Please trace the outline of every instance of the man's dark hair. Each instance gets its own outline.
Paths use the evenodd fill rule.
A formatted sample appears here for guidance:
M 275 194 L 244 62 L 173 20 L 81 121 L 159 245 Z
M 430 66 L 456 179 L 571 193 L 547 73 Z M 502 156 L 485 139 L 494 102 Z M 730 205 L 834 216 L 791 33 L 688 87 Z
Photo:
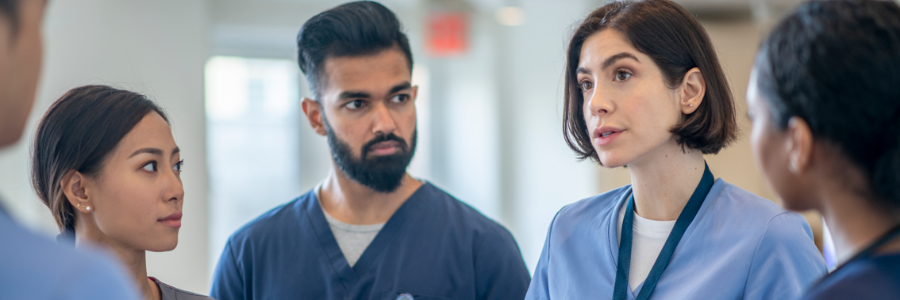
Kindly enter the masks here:
M 89 176 L 99 174 L 106 159 L 124 137 L 147 115 L 155 112 L 168 122 L 167 116 L 159 106 L 141 94 L 101 85 L 89 85 L 71 89 L 52 105 L 39 123 L 33 147 L 32 168 L 32 184 L 38 196 L 51 211 L 61 231 L 72 233 L 75 223 L 75 210 L 66 198 L 60 183 L 67 172 L 74 170 Z
M 321 91 L 324 75 L 324 67 L 326 59 L 336 57 L 374 55 L 382 51 L 396 47 L 404 53 L 407 59 L 409 70 L 413 68 L 413 60 L 407 36 L 402 32 L 401 24 L 394 14 L 387 8 L 379 3 L 368 1 L 359 1 L 344 4 L 318 14 L 303 24 L 297 36 L 298 56 L 299 66 L 306 76 L 313 97 L 317 102 Z
M 6 18 L 5 22 L 11 26 L 13 33 L 16 33 L 18 28 L 19 22 L 19 5 L 20 0 L 0 0 L 0 16 L 4 17 Z
M 784 129 L 792 117 L 801 118 L 807 123 L 815 139 L 838 147 L 849 161 L 860 168 L 867 178 L 866 195 L 892 207 L 900 208 L 900 7 L 892 1 L 824 1 L 805 3 L 776 26 L 760 48 L 755 65 L 758 90 L 769 105 L 776 127 Z
M 583 108 L 584 100 L 577 81 L 577 70 L 583 45 L 587 38 L 603 30 L 616 30 L 623 34 L 635 49 L 649 56 L 659 68 L 669 89 L 680 85 L 686 73 L 693 68 L 698 68 L 705 80 L 706 91 L 701 103 L 693 113 L 686 116 L 685 120 L 670 130 L 676 135 L 679 144 L 706 154 L 715 154 L 735 139 L 737 128 L 731 91 L 712 44 L 704 28 L 691 14 L 679 5 L 667 0 L 625 0 L 607 3 L 588 15 L 575 31 L 568 47 L 565 80 L 563 122 L 563 134 L 566 142 L 578 155 L 579 159 L 591 158 L 599 163 L 599 158 L 594 148 L 584 119 Z

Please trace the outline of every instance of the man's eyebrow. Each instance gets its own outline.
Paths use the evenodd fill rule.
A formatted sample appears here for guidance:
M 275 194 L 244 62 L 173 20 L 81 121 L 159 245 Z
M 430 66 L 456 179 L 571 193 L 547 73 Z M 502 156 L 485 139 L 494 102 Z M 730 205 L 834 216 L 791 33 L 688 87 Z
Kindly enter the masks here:
M 409 89 L 412 87 L 410 82 L 407 81 L 400 84 L 396 85 L 390 89 L 389 94 L 393 94 L 404 90 Z
M 137 150 L 129 156 L 129 158 L 142 153 L 147 153 L 155 155 L 162 155 L 162 150 L 155 148 L 143 148 Z
M 339 96 L 340 99 L 357 98 L 371 98 L 371 95 L 368 93 L 360 91 L 343 91 Z
M 637 57 L 630 53 L 626 52 L 622 52 L 612 56 L 608 58 L 604 61 L 602 65 L 602 69 L 606 69 L 607 68 L 618 60 L 626 58 L 630 58 L 638 62 L 640 62 L 640 61 Z

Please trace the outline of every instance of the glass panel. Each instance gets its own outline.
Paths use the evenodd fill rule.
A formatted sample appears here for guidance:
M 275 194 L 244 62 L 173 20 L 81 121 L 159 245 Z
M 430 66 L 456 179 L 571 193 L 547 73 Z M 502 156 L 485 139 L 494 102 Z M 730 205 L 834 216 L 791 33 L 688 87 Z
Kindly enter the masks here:
M 210 59 L 206 66 L 207 149 L 209 173 L 210 266 L 214 267 L 228 237 L 241 226 L 268 210 L 300 195 L 300 143 L 299 122 L 305 120 L 299 107 L 299 74 L 297 66 L 290 60 L 259 59 L 217 56 Z

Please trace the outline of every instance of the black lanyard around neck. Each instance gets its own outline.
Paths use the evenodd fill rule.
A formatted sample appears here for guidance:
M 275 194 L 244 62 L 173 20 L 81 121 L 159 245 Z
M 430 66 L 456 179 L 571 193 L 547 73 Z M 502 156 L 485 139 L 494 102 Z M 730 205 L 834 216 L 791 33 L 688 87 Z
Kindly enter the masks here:
M 677 220 L 649 274 L 635 300 L 647 300 L 655 287 L 661 275 L 667 266 L 677 246 L 686 230 L 695 217 L 715 181 L 715 179 L 706 164 L 702 178 Z M 615 286 L 613 300 L 627 300 L 628 284 L 632 249 L 634 212 L 633 207 L 634 198 L 633 193 L 628 200 L 621 232 Z

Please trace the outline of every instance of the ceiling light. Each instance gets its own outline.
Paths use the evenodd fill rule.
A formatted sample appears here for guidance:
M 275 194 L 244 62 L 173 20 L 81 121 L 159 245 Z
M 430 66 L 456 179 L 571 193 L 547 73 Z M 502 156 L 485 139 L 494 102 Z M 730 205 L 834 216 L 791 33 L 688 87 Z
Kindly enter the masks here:
M 495 14 L 495 17 L 500 24 L 507 26 L 519 26 L 525 23 L 526 17 L 525 12 L 522 8 L 513 6 L 506 6 L 508 7 L 503 7 L 497 10 Z

